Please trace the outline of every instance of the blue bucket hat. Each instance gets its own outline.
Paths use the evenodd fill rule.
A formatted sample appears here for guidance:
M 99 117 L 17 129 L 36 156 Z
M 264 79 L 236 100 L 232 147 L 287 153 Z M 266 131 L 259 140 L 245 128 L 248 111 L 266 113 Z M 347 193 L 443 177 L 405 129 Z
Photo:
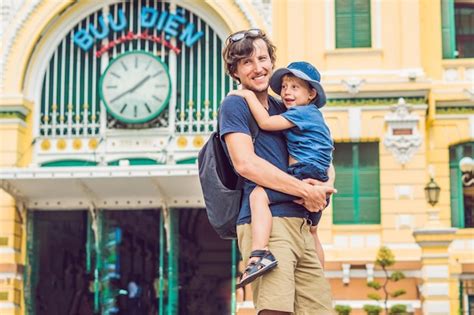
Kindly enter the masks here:
M 319 108 L 323 107 L 326 103 L 326 96 L 323 88 L 320 82 L 321 77 L 319 71 L 313 66 L 309 63 L 300 61 L 291 63 L 285 68 L 281 68 L 275 71 L 272 76 L 270 80 L 270 86 L 275 93 L 280 94 L 281 90 L 282 80 L 283 76 L 290 73 L 297 77 L 306 81 L 317 91 L 317 97 L 311 102 Z

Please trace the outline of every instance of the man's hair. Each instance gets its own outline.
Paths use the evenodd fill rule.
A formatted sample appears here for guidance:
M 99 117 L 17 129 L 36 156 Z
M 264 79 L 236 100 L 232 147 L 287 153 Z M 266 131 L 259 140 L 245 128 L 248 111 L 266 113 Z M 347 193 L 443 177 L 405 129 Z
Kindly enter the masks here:
M 255 40 L 261 39 L 265 42 L 272 63 L 274 66 L 276 59 L 276 53 L 275 55 L 276 48 L 270 40 L 265 34 L 262 30 L 259 35 L 254 36 L 250 36 L 245 35 L 241 40 L 235 41 L 231 40 L 230 38 L 232 35 L 227 39 L 226 44 L 222 53 L 225 64 L 227 74 L 231 76 L 236 81 L 241 82 L 238 78 L 234 76 L 239 61 L 250 56 L 254 52 L 255 48 L 253 44 Z

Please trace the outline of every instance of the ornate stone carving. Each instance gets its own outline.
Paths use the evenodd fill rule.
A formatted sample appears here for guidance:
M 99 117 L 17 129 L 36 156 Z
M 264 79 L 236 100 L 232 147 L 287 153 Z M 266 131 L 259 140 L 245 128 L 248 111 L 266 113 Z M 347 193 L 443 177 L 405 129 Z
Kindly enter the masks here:
M 411 114 L 412 109 L 410 105 L 406 104 L 404 99 L 400 98 L 397 105 L 391 106 L 391 113 L 385 116 L 385 120 L 388 126 L 388 130 L 384 142 L 385 147 L 392 152 L 397 160 L 402 164 L 406 164 L 420 147 L 422 142 L 422 136 L 419 134 L 418 127 L 419 116 Z
M 13 44 L 17 35 L 25 23 L 41 2 L 41 0 L 33 0 L 25 3 L 27 9 L 20 12 L 21 7 L 25 1 L 10 1 L 10 3 L 4 6 L 1 12 L 1 18 L 6 20 L 2 24 L 2 30 L 0 34 L 2 35 L 4 45 L 2 53 L 0 57 L 0 92 L 3 88 L 4 74 L 6 73 L 8 64 L 7 63 Z M 6 31 L 7 27 L 8 24 L 8 31 Z

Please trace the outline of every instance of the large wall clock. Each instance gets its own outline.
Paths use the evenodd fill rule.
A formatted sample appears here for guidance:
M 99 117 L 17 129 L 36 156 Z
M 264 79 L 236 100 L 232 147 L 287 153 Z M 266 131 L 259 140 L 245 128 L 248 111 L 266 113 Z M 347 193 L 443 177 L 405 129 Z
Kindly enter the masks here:
M 128 124 L 144 123 L 158 116 L 168 103 L 171 93 L 171 81 L 167 66 L 158 58 L 150 53 L 143 51 L 132 51 L 121 54 L 110 62 L 100 79 L 100 96 L 104 103 L 109 113 L 116 119 Z

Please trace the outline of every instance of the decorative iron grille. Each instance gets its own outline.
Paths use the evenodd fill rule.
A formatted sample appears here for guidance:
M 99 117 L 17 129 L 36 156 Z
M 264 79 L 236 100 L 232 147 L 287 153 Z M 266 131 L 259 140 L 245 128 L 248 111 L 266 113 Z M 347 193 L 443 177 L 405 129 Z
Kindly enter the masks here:
M 63 39 L 52 55 L 43 78 L 41 100 L 40 135 L 46 137 L 92 137 L 108 129 L 125 128 L 153 128 L 171 130 L 178 134 L 208 133 L 214 129 L 218 105 L 232 87 L 232 81 L 225 73 L 221 57 L 223 41 L 204 19 L 182 7 L 165 2 L 158 2 L 150 0 L 128 1 L 107 5 L 85 18 L 71 29 L 67 36 Z M 99 79 L 110 60 L 125 52 L 135 50 L 143 50 L 157 55 L 168 66 L 174 85 L 168 108 L 152 121 L 139 125 L 130 126 L 117 121 L 108 114 L 99 97 Z M 139 33 L 164 39 L 166 35 L 163 30 L 158 31 L 156 27 L 144 29 L 141 24 L 140 13 L 144 7 L 154 8 L 160 13 L 165 12 L 178 13 L 195 26 L 194 32 L 202 32 L 203 36 L 193 45 L 189 47 L 182 41 L 172 38 L 168 41 L 177 48 L 178 52 L 161 43 L 140 37 Z M 90 50 L 85 51 L 74 43 L 74 36 L 81 30 L 89 30 L 91 23 L 100 29 L 100 17 L 105 17 L 110 13 L 116 23 L 120 23 L 120 10 L 127 21 L 127 26 L 121 31 L 111 32 L 104 38 L 96 42 Z M 134 39 L 118 43 L 106 51 L 102 50 L 110 43 L 118 41 L 131 32 L 136 35 Z

